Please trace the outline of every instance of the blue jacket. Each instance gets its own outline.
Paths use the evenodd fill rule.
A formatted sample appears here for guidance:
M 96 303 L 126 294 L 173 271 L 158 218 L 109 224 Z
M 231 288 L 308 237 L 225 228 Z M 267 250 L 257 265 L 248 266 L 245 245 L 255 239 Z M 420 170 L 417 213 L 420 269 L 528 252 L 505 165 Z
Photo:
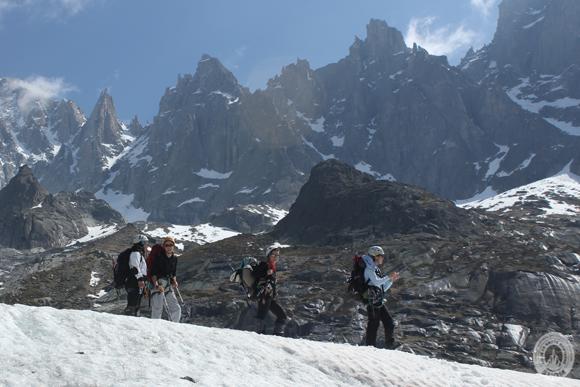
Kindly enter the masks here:
M 393 283 L 388 275 L 383 276 L 381 271 L 374 261 L 373 258 L 368 255 L 362 256 L 366 266 L 364 273 L 364 277 L 367 282 L 368 286 L 373 286 L 381 289 L 384 294 L 392 285 Z

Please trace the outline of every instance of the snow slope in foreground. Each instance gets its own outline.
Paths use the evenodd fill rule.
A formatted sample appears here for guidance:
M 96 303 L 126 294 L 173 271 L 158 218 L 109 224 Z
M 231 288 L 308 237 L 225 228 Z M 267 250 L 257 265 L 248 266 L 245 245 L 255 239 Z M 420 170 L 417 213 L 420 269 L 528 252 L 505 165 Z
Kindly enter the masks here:
M 397 351 L 258 335 L 254 333 L 205 327 L 86 311 L 60 310 L 19 305 L 11 306 L 0 303 L 0 347 L 3 351 L 0 386 L 42 386 L 63 385 L 86 386 L 193 386 L 192 382 L 181 378 L 190 377 L 197 386 L 491 386 L 578 386 L 580 382 L 568 379 L 467 365 L 423 357 Z

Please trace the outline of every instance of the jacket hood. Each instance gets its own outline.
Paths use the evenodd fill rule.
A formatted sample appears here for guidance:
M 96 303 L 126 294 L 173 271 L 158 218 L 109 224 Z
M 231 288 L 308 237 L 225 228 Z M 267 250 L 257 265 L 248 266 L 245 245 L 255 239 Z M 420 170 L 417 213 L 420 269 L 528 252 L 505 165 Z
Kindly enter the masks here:
M 366 254 L 362 257 L 364 261 L 366 266 L 369 267 L 375 267 L 377 266 L 372 257 Z

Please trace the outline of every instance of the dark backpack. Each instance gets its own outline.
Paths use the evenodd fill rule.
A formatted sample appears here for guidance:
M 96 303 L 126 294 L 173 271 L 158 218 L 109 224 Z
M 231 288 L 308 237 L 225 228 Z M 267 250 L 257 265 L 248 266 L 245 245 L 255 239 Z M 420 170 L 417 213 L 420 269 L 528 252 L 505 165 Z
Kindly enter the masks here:
M 162 252 L 165 250 L 161 244 L 154 244 L 156 245 L 152 246 L 151 250 L 146 260 L 147 270 L 147 277 L 150 283 L 153 283 L 152 278 L 151 280 L 152 274 L 152 270 L 155 258 Z
M 364 296 L 368 289 L 368 281 L 365 280 L 364 273 L 366 265 L 362 256 L 360 255 L 355 255 L 353 258 L 353 264 L 351 274 L 347 281 L 348 285 L 348 292 L 363 301 L 365 301 Z
M 245 291 L 248 298 L 252 299 L 256 297 L 256 282 L 253 273 L 254 268 L 260 263 L 256 258 L 252 257 L 244 257 L 240 263 L 237 269 L 234 270 L 230 276 L 230 281 L 232 282 L 239 283 Z
M 113 284 L 116 289 L 120 289 L 125 285 L 130 272 L 129 264 L 129 260 L 132 249 L 128 248 L 119 254 L 116 260 L 113 261 Z

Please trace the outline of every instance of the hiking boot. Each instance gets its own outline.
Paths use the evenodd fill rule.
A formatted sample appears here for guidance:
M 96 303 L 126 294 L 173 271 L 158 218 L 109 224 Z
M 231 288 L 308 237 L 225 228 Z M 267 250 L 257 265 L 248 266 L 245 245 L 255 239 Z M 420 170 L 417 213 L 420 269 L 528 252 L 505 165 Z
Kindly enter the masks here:
M 283 336 L 284 332 L 285 323 L 283 322 L 276 322 L 274 328 L 273 334 L 277 336 Z
M 265 321 L 263 320 L 258 320 L 256 328 L 256 333 L 261 334 L 265 334 Z

